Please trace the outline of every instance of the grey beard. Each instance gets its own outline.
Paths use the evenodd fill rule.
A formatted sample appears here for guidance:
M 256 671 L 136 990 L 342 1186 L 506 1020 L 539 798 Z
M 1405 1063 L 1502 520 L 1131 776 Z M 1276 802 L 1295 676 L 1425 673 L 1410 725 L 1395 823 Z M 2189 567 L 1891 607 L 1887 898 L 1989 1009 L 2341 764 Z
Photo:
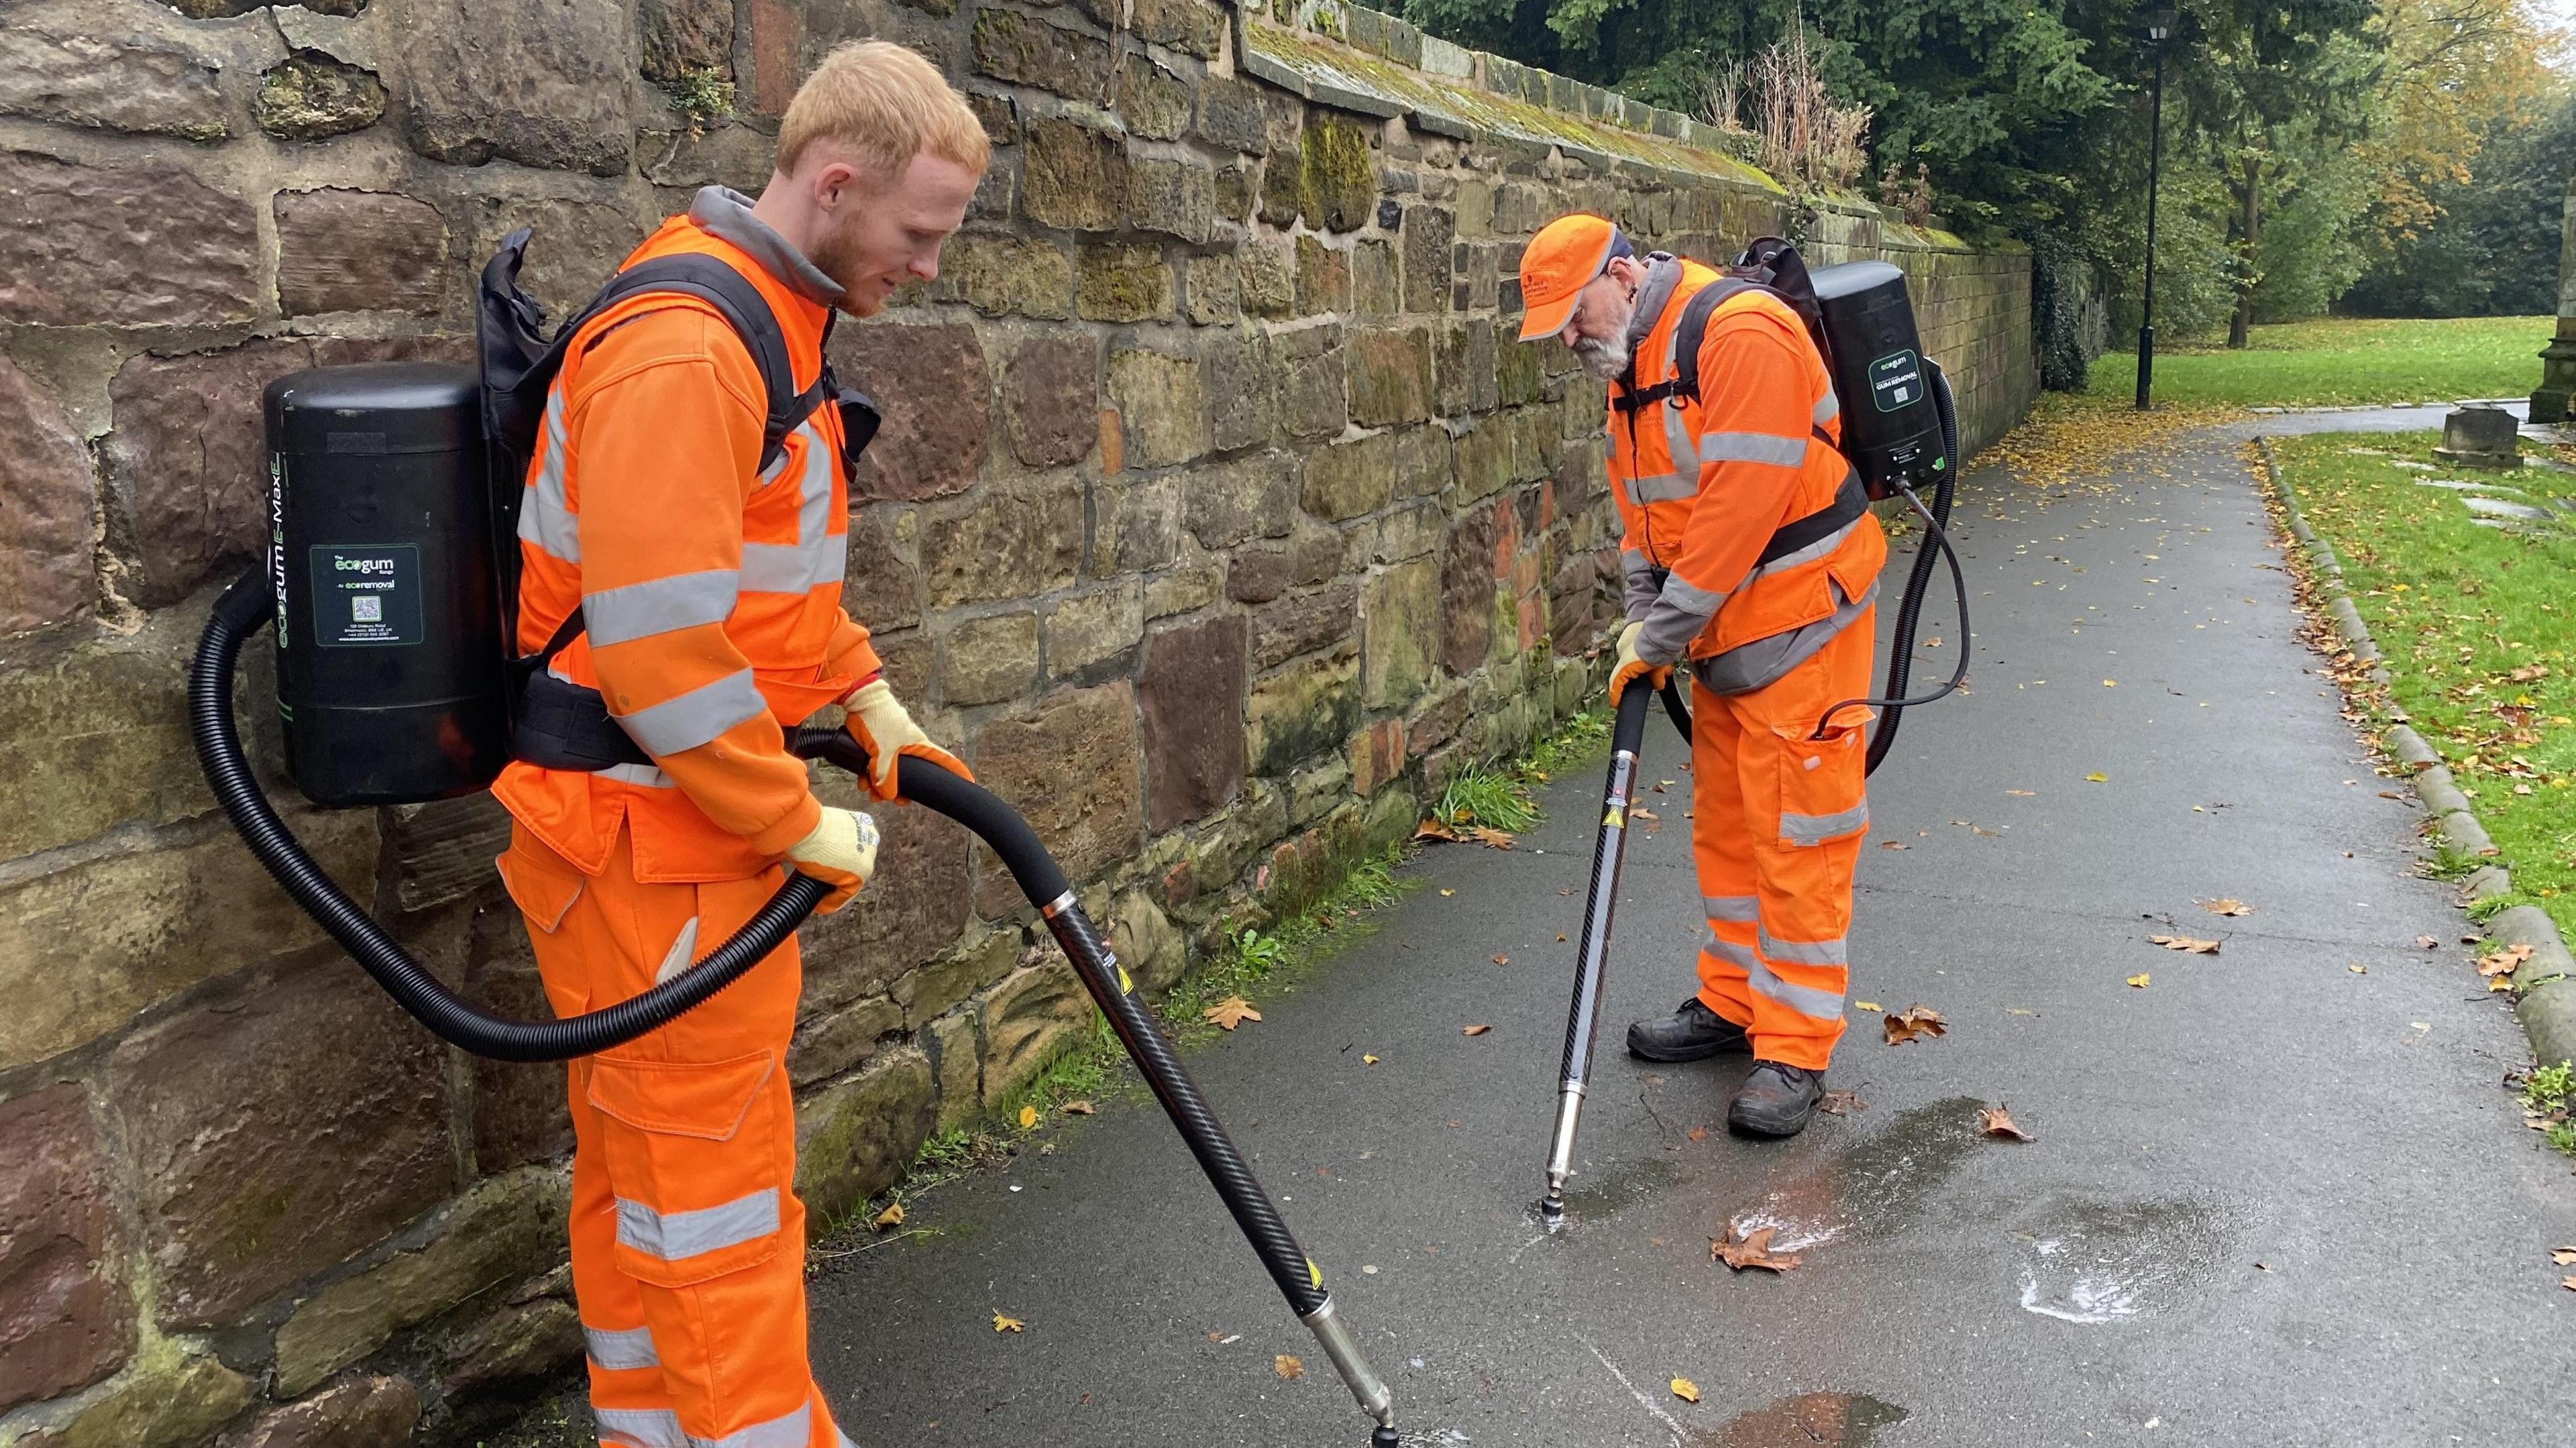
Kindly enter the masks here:
M 1630 348 L 1624 338 L 1613 341 L 1580 336 L 1573 345 L 1573 349 L 1585 370 L 1598 380 L 1615 381 L 1627 371 L 1631 358 Z

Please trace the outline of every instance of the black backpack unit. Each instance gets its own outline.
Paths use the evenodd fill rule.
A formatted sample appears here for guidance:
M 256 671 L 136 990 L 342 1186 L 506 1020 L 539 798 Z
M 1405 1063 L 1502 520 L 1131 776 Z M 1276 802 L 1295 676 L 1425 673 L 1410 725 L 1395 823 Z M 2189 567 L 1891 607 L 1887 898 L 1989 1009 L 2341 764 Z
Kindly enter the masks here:
M 1798 250 L 1783 238 L 1768 236 L 1755 239 L 1719 279 L 1692 295 L 1676 326 L 1676 376 L 1664 383 L 1624 395 L 1613 406 L 1630 413 L 1671 397 L 1700 401 L 1699 355 L 1708 320 L 1720 304 L 1746 291 L 1758 290 L 1776 297 L 1800 318 L 1824 362 L 1841 408 L 1843 442 L 1838 449 L 1850 461 L 1866 501 L 1892 497 L 1898 480 L 1917 486 L 1947 468 L 1937 413 L 1902 272 L 1889 263 L 1872 261 L 1837 264 L 1812 275 Z M 1814 436 L 1827 441 L 1820 425 Z
M 879 414 L 866 394 L 840 387 L 827 360 L 812 387 L 797 389 L 782 327 L 760 291 L 735 268 L 712 256 L 692 252 L 655 258 L 616 273 L 587 306 L 547 337 L 544 307 L 518 284 L 531 229 L 510 232 L 481 273 L 477 297 L 477 335 L 483 431 L 489 460 L 494 561 L 512 701 L 512 757 L 544 767 L 588 771 L 652 761 L 612 719 L 599 692 L 552 677 L 546 665 L 584 629 L 584 613 L 577 606 L 538 654 L 518 657 L 519 508 L 552 387 L 576 335 L 591 318 L 629 298 L 653 292 L 696 297 L 714 306 L 746 346 L 763 380 L 767 406 L 759 466 L 764 473 L 783 455 L 786 437 L 828 401 L 841 409 L 847 462 L 854 463 L 878 429 Z

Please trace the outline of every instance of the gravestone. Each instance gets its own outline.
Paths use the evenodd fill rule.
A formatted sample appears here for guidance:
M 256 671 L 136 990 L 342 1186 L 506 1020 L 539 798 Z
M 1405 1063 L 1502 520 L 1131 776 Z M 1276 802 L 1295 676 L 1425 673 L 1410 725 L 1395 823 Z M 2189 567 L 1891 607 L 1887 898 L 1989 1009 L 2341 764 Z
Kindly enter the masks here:
M 2518 445 L 2518 423 L 2511 413 L 2495 407 L 2469 406 L 2453 410 L 2445 420 L 2443 444 L 2433 450 L 2436 457 L 2447 462 L 2479 467 L 2512 468 L 2522 465 Z

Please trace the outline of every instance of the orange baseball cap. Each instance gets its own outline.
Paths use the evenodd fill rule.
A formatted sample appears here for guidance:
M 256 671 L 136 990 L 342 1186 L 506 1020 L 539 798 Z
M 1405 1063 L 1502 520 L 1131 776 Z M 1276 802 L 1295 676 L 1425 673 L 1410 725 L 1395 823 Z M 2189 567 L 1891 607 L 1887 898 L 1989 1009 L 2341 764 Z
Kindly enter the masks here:
M 1598 216 L 1577 212 L 1557 219 L 1538 232 L 1524 251 L 1520 265 L 1521 290 L 1526 312 L 1519 339 L 1528 342 L 1561 332 L 1571 316 L 1580 290 L 1603 272 L 1612 258 L 1636 254 L 1616 224 Z

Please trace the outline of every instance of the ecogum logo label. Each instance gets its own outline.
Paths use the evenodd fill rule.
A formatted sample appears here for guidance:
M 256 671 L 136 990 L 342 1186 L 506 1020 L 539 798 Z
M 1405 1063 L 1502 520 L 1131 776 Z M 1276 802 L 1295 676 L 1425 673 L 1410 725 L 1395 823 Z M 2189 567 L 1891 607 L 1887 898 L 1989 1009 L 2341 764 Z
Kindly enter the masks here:
M 336 571 L 355 572 L 364 575 L 391 575 L 396 567 L 395 560 L 389 557 L 352 558 L 344 556 L 334 557 L 333 567 Z

